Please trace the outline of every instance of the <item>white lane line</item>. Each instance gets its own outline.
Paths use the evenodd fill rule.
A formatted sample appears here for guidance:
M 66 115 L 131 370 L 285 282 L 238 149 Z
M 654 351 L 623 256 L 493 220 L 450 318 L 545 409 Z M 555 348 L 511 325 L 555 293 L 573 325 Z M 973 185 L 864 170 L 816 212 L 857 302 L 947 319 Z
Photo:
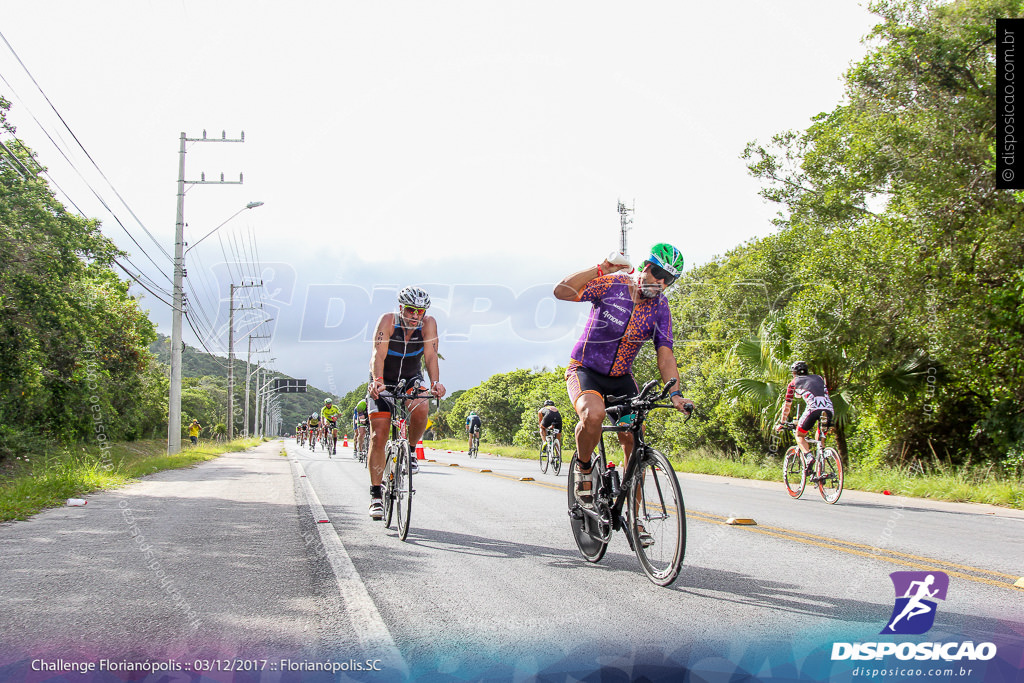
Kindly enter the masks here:
M 317 523 L 316 527 L 327 558 L 332 568 L 341 597 L 352 624 L 353 630 L 365 652 L 378 652 L 385 666 L 397 668 L 408 674 L 408 668 L 390 632 L 362 581 L 333 525 L 329 523 Z M 295 475 L 301 483 L 315 522 L 320 519 L 327 519 L 325 511 L 302 466 L 296 458 L 290 458 L 296 469 Z

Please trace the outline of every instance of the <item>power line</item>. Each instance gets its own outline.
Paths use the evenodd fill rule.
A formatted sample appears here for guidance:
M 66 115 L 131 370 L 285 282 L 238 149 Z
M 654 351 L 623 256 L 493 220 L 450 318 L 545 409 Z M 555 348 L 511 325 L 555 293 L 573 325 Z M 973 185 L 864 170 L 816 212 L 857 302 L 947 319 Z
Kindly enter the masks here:
M 0 37 L 37 88 L 58 118 L 100 175 L 138 224 L 168 260 L 172 260 L 170 255 L 151 233 L 137 216 L 118 191 L 106 176 L 51 101 L 5 36 L 0 31 Z M 104 202 L 104 207 L 109 209 Z

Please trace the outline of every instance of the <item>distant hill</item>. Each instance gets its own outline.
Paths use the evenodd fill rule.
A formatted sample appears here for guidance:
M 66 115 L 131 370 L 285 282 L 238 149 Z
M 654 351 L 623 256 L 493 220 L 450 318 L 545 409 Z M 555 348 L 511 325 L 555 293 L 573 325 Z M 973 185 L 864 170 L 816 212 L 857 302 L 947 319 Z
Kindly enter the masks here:
M 325 398 L 330 397 L 337 402 L 340 397 L 326 392 L 307 384 L 307 393 L 279 394 L 282 418 L 281 431 L 288 434 L 293 433 L 295 425 L 311 413 L 320 411 Z M 182 355 L 182 377 L 212 377 L 218 385 L 226 387 L 228 370 L 228 361 L 226 357 L 210 354 L 191 347 L 185 344 Z M 241 431 L 243 419 L 246 366 L 245 360 L 236 358 L 234 362 L 235 430 Z M 170 338 L 159 333 L 157 340 L 149 348 L 160 364 L 170 367 Z M 255 412 L 255 395 L 254 391 L 255 375 L 253 375 L 250 388 L 250 416 Z M 273 372 L 263 378 L 293 378 L 293 376 L 278 372 Z

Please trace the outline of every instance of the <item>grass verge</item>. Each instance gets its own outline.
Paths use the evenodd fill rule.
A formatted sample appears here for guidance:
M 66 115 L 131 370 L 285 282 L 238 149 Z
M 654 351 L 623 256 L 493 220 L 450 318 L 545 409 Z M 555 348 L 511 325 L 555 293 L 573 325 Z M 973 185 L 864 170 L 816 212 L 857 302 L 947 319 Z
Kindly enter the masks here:
M 888 491 L 893 495 L 957 502 L 982 503 L 1024 510 L 1024 482 L 997 474 L 989 468 L 973 468 L 956 470 L 947 467 L 930 473 L 911 472 L 908 468 L 882 468 L 867 470 L 851 467 L 845 473 L 844 489 L 881 493 Z M 767 481 L 778 481 L 781 487 L 781 462 L 736 460 L 704 452 L 669 456 L 677 471 Z M 538 459 L 539 443 L 537 449 L 481 443 L 481 452 L 524 459 Z M 467 442 L 460 440 L 449 439 L 423 443 L 429 447 L 444 450 L 467 450 Z M 567 464 L 572 454 L 571 440 L 567 439 L 563 453 L 563 461 Z
M 113 443 L 109 449 L 102 450 L 96 446 L 52 446 L 42 452 L 17 458 L 6 464 L 0 475 L 0 521 L 23 520 L 45 508 L 63 505 L 68 498 L 81 497 L 95 491 L 123 486 L 143 476 L 164 470 L 188 467 L 226 453 L 244 450 L 260 443 L 258 439 L 241 439 L 226 443 L 202 442 L 196 447 L 186 447 L 176 455 L 166 455 L 166 441 L 160 440 Z

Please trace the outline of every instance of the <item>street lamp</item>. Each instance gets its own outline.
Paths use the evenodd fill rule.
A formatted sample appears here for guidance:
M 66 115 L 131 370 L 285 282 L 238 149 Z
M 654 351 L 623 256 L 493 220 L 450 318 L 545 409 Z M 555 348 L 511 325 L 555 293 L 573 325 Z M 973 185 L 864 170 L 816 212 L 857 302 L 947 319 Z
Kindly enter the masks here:
M 185 254 L 215 232 L 224 225 L 244 211 L 264 205 L 264 202 L 249 202 L 247 205 L 238 211 L 191 245 L 185 250 L 183 255 Z
M 182 155 L 180 163 L 179 175 L 178 220 L 176 230 L 172 308 L 172 324 L 168 413 L 168 454 L 175 454 L 181 450 L 181 386 L 182 344 L 182 317 L 183 307 L 182 296 L 185 254 L 204 239 L 245 210 L 262 206 L 264 202 L 250 202 L 187 249 L 184 249 L 183 226 L 183 204 L 184 192 L 183 188 L 184 158 Z M 182 149 L 184 150 L 184 134 L 182 134 Z

